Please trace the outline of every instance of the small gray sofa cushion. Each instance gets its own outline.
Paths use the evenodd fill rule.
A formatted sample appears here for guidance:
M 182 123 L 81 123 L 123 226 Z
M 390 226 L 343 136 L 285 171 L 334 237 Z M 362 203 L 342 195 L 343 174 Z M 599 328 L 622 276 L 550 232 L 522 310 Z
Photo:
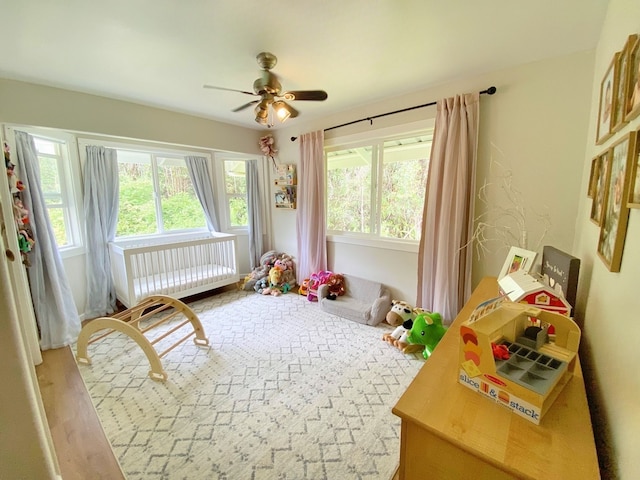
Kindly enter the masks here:
M 384 320 L 391 307 L 391 294 L 389 289 L 381 283 L 343 273 L 344 278 L 345 294 L 333 300 L 326 298 L 329 292 L 328 285 L 321 285 L 318 289 L 318 298 L 320 307 L 326 312 L 364 324 L 375 326 Z

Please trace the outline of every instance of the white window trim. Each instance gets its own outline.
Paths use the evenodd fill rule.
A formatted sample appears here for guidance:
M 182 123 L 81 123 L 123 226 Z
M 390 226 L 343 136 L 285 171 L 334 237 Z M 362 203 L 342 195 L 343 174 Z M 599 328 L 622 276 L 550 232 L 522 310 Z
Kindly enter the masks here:
M 67 177 L 63 180 L 66 187 L 71 187 L 70 197 L 66 192 L 70 222 L 69 228 L 74 244 L 57 248 L 61 258 L 69 258 L 85 254 L 86 250 L 83 225 L 84 219 L 82 184 L 80 178 L 80 162 L 78 154 L 78 144 L 75 136 L 63 130 L 12 124 L 4 125 L 6 139 L 11 149 L 15 152 L 16 145 L 15 138 L 15 131 L 17 130 L 54 141 L 64 141 L 67 145 L 69 165 L 64 166 L 63 176 Z
M 258 170 L 259 178 L 264 179 L 266 174 L 264 163 L 264 157 L 253 154 L 245 154 L 234 152 L 215 152 L 214 155 L 215 160 L 216 196 L 219 200 L 218 208 L 220 227 L 223 231 L 240 235 L 248 235 L 248 226 L 231 226 L 230 214 L 228 206 L 225 179 L 224 163 L 226 160 L 239 161 L 248 161 L 254 159 L 258 161 Z M 262 201 L 262 218 L 266 219 L 265 201 Z M 261 185 L 261 189 L 265 190 L 265 186 Z M 263 190 L 261 193 L 264 198 L 265 194 Z
M 376 143 L 382 143 L 395 137 L 402 136 L 409 136 L 422 133 L 426 130 L 433 129 L 435 125 L 435 118 L 429 118 L 424 120 L 348 135 L 333 137 L 325 140 L 324 144 L 325 150 L 340 150 L 344 148 L 355 148 Z M 377 228 L 372 228 L 372 233 L 341 232 L 333 231 L 327 231 L 327 240 L 334 243 L 340 243 L 418 253 L 419 240 L 403 240 L 384 237 L 380 237 Z M 377 188 L 377 177 L 380 173 L 382 166 L 378 158 L 379 152 L 374 148 L 376 171 L 372 173 L 372 196 Z M 325 182 L 327 175 L 327 166 L 325 161 Z M 381 203 L 381 198 L 377 198 L 376 203 Z M 325 204 L 328 205 L 328 199 L 325 199 Z M 377 205 L 379 211 L 380 205 Z

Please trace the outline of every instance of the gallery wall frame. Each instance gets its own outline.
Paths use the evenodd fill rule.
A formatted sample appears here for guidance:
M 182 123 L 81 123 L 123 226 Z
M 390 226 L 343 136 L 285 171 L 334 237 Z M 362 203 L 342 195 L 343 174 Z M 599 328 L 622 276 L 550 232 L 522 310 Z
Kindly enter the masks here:
M 611 158 L 611 150 L 608 149 L 595 158 L 596 164 L 594 167 L 593 178 L 593 197 L 590 216 L 591 221 L 598 226 L 601 226 L 604 209 L 607 196 L 608 176 Z
M 607 177 L 606 187 L 607 191 L 597 247 L 597 253 L 609 271 L 614 272 L 620 271 L 629 214 L 627 203 L 631 181 L 631 175 L 633 156 L 636 150 L 636 143 L 637 131 L 632 131 L 622 137 L 611 145 L 611 153 L 610 166 Z
M 629 72 L 625 95 L 625 121 L 629 122 L 640 114 L 640 37 L 634 34 L 635 39 L 630 45 L 628 41 L 627 62 L 629 68 Z
M 612 123 L 613 112 L 615 108 L 614 102 L 617 89 L 618 76 L 617 73 L 618 58 L 621 52 L 616 52 L 606 71 L 601 83 L 600 90 L 598 120 L 597 125 L 596 144 L 600 145 L 610 138 L 614 133 L 612 130 L 613 121 Z
M 636 138 L 634 151 L 632 155 L 629 193 L 627 207 L 636 209 L 640 209 L 640 127 L 635 133 L 635 138 Z
M 631 71 L 630 66 L 630 53 L 638 38 L 637 34 L 633 34 L 628 36 L 624 46 L 617 56 L 615 69 L 617 78 L 615 89 L 615 95 L 613 101 L 613 106 L 611 122 L 611 132 L 615 133 L 628 123 L 626 119 L 626 96 L 630 79 L 629 79 Z

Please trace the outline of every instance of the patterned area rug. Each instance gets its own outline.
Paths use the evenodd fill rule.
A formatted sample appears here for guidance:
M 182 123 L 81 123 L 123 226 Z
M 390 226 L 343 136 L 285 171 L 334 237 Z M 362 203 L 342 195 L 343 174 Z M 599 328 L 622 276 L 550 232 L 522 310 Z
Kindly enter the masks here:
M 137 343 L 117 332 L 89 346 L 92 366 L 78 366 L 114 451 L 128 479 L 222 479 L 226 480 L 263 479 L 390 479 L 398 466 L 400 421 L 390 411 L 425 361 L 419 355 L 406 355 L 380 339 L 390 326 L 370 327 L 324 313 L 317 305 L 294 293 L 275 297 L 240 291 L 229 291 L 188 304 L 199 315 L 211 347 L 198 347 L 189 339 L 161 359 L 169 380 L 163 383 L 149 379 L 149 363 Z

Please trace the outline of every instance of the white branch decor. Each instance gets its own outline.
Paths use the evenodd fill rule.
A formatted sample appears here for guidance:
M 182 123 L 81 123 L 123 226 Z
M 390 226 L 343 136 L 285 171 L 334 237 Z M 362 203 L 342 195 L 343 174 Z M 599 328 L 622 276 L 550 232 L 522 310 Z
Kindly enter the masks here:
M 527 221 L 527 212 L 521 192 L 514 185 L 514 173 L 492 158 L 491 156 L 489 169 L 491 181 L 489 182 L 485 179 L 478 192 L 478 199 L 487 209 L 474 219 L 475 226 L 471 241 L 475 243 L 476 253 L 479 259 L 482 255 L 490 252 L 488 243 L 497 243 L 502 247 L 517 246 L 524 249 L 528 249 L 529 232 Z M 536 221 L 542 224 L 542 232 L 539 237 L 534 250 L 538 251 L 551 226 L 549 213 L 543 213 L 531 212 Z M 500 197 L 499 201 L 491 201 L 491 194 L 495 190 L 495 197 Z M 492 146 L 502 153 L 493 143 Z

